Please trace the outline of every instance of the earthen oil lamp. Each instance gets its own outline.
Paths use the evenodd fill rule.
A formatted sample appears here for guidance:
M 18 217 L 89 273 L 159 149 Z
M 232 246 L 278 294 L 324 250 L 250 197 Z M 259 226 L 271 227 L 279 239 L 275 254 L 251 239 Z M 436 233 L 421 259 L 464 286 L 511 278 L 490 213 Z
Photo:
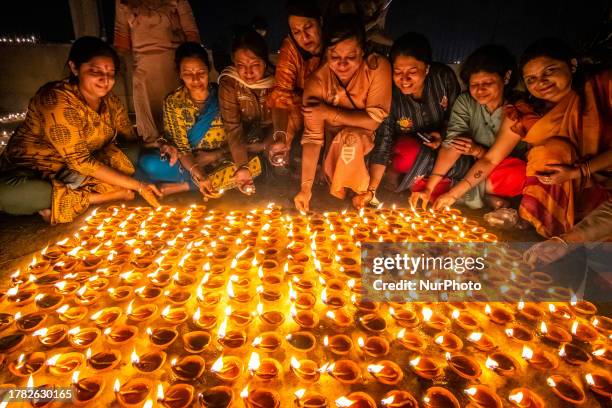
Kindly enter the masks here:
M 367 369 L 369 373 L 381 383 L 387 385 L 395 385 L 399 383 L 403 378 L 403 372 L 401 368 L 395 363 L 391 361 L 387 360 L 383 360 L 374 364 L 368 365 Z
M 15 319 L 16 327 L 19 331 L 27 333 L 37 331 L 44 324 L 47 318 L 47 314 L 39 312 L 32 313 L 22 316 L 20 312 L 15 314 Z
M 442 350 L 449 352 L 455 352 L 460 351 L 463 347 L 463 343 L 461 339 L 457 336 L 451 332 L 443 332 L 435 336 L 434 341 Z
M 381 333 L 385 331 L 387 326 L 386 320 L 377 314 L 372 313 L 361 316 L 358 320 L 363 329 L 367 331 L 377 333 Z
M 477 361 L 472 358 L 465 355 L 455 354 L 457 355 L 452 355 L 448 351 L 446 354 L 446 358 L 448 362 L 448 366 L 452 371 L 455 374 L 462 379 L 471 381 L 479 378 L 482 372 L 480 366 Z
M 427 344 L 421 335 L 417 333 L 413 332 L 406 332 L 406 329 L 403 328 L 398 332 L 397 337 L 397 341 L 405 348 L 412 351 L 421 352 L 426 348 Z
M 570 308 L 575 312 L 584 316 L 591 316 L 597 314 L 597 306 L 590 302 L 584 300 L 578 301 L 575 300 L 570 302 Z
M 545 322 L 541 322 L 540 327 L 540 333 L 549 344 L 556 345 L 564 343 L 572 342 L 572 337 L 570 333 L 562 327 L 558 325 L 554 324 L 546 324 Z
M 516 388 L 511 391 L 508 397 L 508 399 L 514 407 L 521 408 L 544 408 L 545 404 L 540 396 L 534 392 L 526 388 Z
M 574 337 L 578 340 L 585 343 L 590 343 L 594 342 L 598 339 L 599 335 L 596 329 L 591 326 L 591 325 L 587 323 L 579 322 L 578 320 L 574 320 L 571 327 L 571 332 Z
M 172 326 L 177 326 L 185 322 L 189 317 L 185 308 L 183 307 L 179 307 L 173 308 L 169 305 L 162 310 L 161 316 L 162 320 Z
M 345 355 L 349 353 L 353 347 L 353 343 L 350 337 L 346 335 L 342 334 L 338 334 L 330 337 L 325 336 L 323 342 L 325 347 L 327 348 L 333 353 L 337 355 Z
M 78 349 L 85 349 L 89 347 L 97 340 L 100 335 L 100 330 L 96 328 L 84 328 L 76 327 L 68 330 L 68 340 L 72 347 Z
M 56 346 L 62 342 L 66 337 L 68 333 L 69 327 L 63 324 L 56 324 L 58 325 L 53 325 L 47 328 L 46 327 L 38 330 L 31 335 L 37 337 L 41 344 L 48 347 Z
M 194 387 L 188 384 L 179 383 L 173 385 L 164 393 L 162 384 L 158 384 L 157 391 L 157 399 L 158 403 L 167 408 L 185 408 L 190 407 L 194 398 L 195 391 Z
M 95 371 L 99 372 L 103 372 L 108 371 L 113 369 L 120 363 L 121 359 L 121 354 L 118 350 L 102 351 L 97 353 L 92 356 L 91 348 L 88 348 L 86 352 L 86 359 L 90 367 L 92 367 Z
M 155 372 L 161 368 L 165 362 L 166 358 L 166 352 L 156 350 L 148 352 L 140 356 L 136 353 L 135 348 L 132 352 L 131 357 L 132 366 L 139 372 L 145 374 L 150 374 Z
M 197 297 L 198 303 L 203 310 L 211 310 L 215 308 L 219 303 L 222 296 L 218 293 L 206 293 Z
M 232 356 L 220 356 L 215 362 L 210 369 L 213 374 L 219 380 L 226 383 L 232 383 L 240 377 L 243 369 L 241 360 L 236 357 Z
M 468 312 L 462 312 L 458 309 L 456 309 L 452 312 L 451 317 L 453 318 L 453 322 L 462 330 L 467 333 L 478 331 L 481 331 L 477 320 Z
M 190 331 L 182 336 L 184 348 L 188 353 L 195 354 L 200 354 L 207 348 L 210 343 L 210 333 L 203 331 Z
M 37 307 L 39 312 L 49 312 L 54 310 L 60 307 L 64 299 L 63 295 L 50 294 L 38 294 L 35 298 L 35 303 Z
M 174 329 L 170 328 L 165 328 L 147 328 L 146 331 L 149 337 L 150 343 L 152 347 L 163 350 L 167 348 L 172 345 L 178 336 L 178 332 Z
M 585 376 L 585 380 L 590 389 L 595 393 L 603 397 L 608 399 L 612 398 L 612 377 L 609 372 L 601 371 L 597 371 L 599 372 L 587 373 Z
M 490 355 L 486 360 L 485 365 L 490 369 L 494 371 L 501 376 L 508 377 L 514 377 L 519 373 L 520 367 L 519 363 L 510 355 L 502 352 L 495 352 Z
M 216 386 L 207 389 L 198 395 L 198 399 L 200 407 L 205 408 L 229 408 L 233 401 L 234 397 L 234 393 L 231 387 L 225 386 Z
M 381 337 L 377 336 L 369 336 L 364 341 L 363 337 L 359 337 L 357 341 L 360 348 L 367 356 L 374 357 L 376 358 L 385 356 L 389 351 L 390 347 L 389 342 L 385 339 Z
M 71 307 L 67 304 L 66 304 L 55 310 L 58 314 L 58 318 L 63 322 L 71 325 L 76 323 L 82 320 L 86 316 L 88 312 L 88 308 L 84 306 L 75 306 Z
M 287 343 L 296 350 L 302 352 L 306 352 L 310 351 L 314 348 L 316 344 L 316 340 L 314 336 L 310 332 L 304 331 L 297 332 L 291 333 L 286 336 Z
M 131 299 L 134 295 L 134 291 L 133 287 L 129 286 L 118 286 L 120 287 L 106 289 L 110 298 L 114 301 L 118 303 L 126 301 Z
M 586 396 L 582 388 L 577 384 L 573 382 L 570 378 L 560 375 L 553 375 L 547 378 L 547 383 L 555 395 L 556 395 L 561 399 L 571 404 L 578 405 L 582 404 L 586 401 Z
M 412 394 L 407 391 L 399 390 L 392 390 L 385 395 L 381 401 L 382 405 L 386 407 L 395 408 L 418 408 L 419 404 L 418 403 Z
M 428 388 L 425 395 L 423 399 L 424 408 L 460 408 L 460 405 L 457 399 L 448 389 L 441 387 L 436 386 Z
M 252 346 L 260 350 L 268 353 L 272 353 L 276 351 L 281 347 L 282 343 L 282 337 L 275 332 L 263 332 L 252 341 Z
M 153 382 L 146 378 L 132 378 L 122 385 L 121 385 L 120 380 L 116 379 L 114 383 L 114 390 L 117 400 L 122 408 L 132 408 L 141 407 L 153 392 L 154 388 Z
M 75 370 L 80 368 L 85 362 L 85 357 L 82 353 L 76 352 L 67 352 L 69 353 L 57 354 L 50 358 L 45 362 L 48 367 L 49 373 L 54 376 L 59 377 L 67 375 L 71 373 Z
M 104 328 L 108 327 L 112 325 L 121 317 L 123 312 L 120 308 L 116 307 L 111 307 L 109 308 L 102 309 L 92 315 L 90 318 L 95 323 L 98 328 Z
M 316 303 L 316 298 L 312 293 L 308 292 L 294 292 L 292 287 L 289 292 L 290 298 L 297 309 L 302 310 L 311 310 Z
M 582 365 L 591 361 L 591 356 L 585 351 L 581 348 L 577 346 L 570 343 L 562 345 L 559 350 L 558 355 L 562 358 L 569 364 L 573 365 L 578 366 Z
M 485 313 L 489 318 L 492 322 L 500 325 L 504 325 L 514 321 L 514 315 L 503 307 L 499 306 L 495 306 L 491 307 L 488 303 L 485 306 Z
M 345 301 L 341 291 L 333 290 L 327 290 L 327 287 L 322 290 L 321 295 L 321 301 L 331 309 L 336 309 L 344 307 Z
M 593 346 L 592 354 L 597 360 L 609 365 L 612 365 L 612 347 L 601 344 L 598 344 Z
M 445 330 L 450 324 L 450 320 L 442 314 L 438 313 L 434 314 L 432 310 L 428 307 L 424 307 L 421 311 L 423 317 L 422 321 L 424 325 L 424 330 L 430 332 L 437 332 Z
M 72 403 L 76 406 L 86 406 L 101 394 L 105 386 L 105 380 L 100 376 L 96 376 L 80 379 L 79 378 L 80 371 L 74 371 L 72 378 L 72 383 L 74 391 Z
M 338 360 L 328 365 L 323 367 L 331 376 L 341 383 L 349 385 L 354 384 L 361 381 L 361 371 L 358 365 L 354 361 L 345 359 L 343 360 Z
M 184 305 L 190 300 L 192 296 L 190 292 L 183 290 L 175 289 L 170 290 L 164 292 L 165 298 L 172 304 L 176 306 Z
M 389 313 L 393 318 L 399 326 L 406 328 L 413 328 L 417 326 L 420 322 L 418 317 L 416 313 L 410 310 L 405 309 L 401 308 L 396 310 L 395 308 L 391 307 L 389 309 Z
M 473 408 L 502 408 L 503 404 L 501 399 L 494 390 L 484 385 L 479 384 L 465 389 L 464 392 L 467 396 L 470 401 L 468 407 Z
M 171 369 L 173 373 L 179 380 L 186 381 L 193 381 L 199 378 L 203 373 L 205 369 L 205 360 L 201 357 L 197 355 L 190 355 L 180 359 L 174 358 L 171 362 Z
M 75 302 L 82 306 L 88 306 L 96 304 L 100 297 L 102 293 L 96 291 L 88 290 L 86 286 L 82 286 L 76 293 Z
M 533 334 L 532 330 L 525 326 L 520 324 L 515 324 L 505 329 L 505 333 L 509 339 L 520 344 L 528 343 L 533 340 Z
M 103 331 L 106 337 L 106 340 L 109 345 L 118 347 L 126 345 L 133 341 L 136 337 L 138 333 L 138 329 L 136 326 L 126 325 L 115 325 L 117 326 L 107 328 Z
M 292 306 L 290 311 L 293 319 L 302 329 L 311 329 L 315 328 L 318 324 L 319 320 L 317 314 L 310 310 L 296 310 L 295 306 Z
M 25 355 L 21 354 L 17 360 L 9 363 L 8 368 L 10 372 L 14 375 L 18 377 L 27 377 L 35 374 L 41 370 L 45 366 L 45 362 L 46 358 L 45 354 L 41 352 L 36 352 Z
M 134 291 L 136 296 L 146 302 L 153 302 L 160 298 L 163 293 L 161 288 L 153 286 L 147 286 L 149 285 L 140 287 Z
M 246 333 L 244 331 L 234 330 L 227 330 L 227 325 L 228 317 L 220 324 L 217 335 L 219 344 L 226 348 L 233 349 L 240 348 L 246 343 L 247 337 Z
M 575 317 L 571 309 L 567 305 L 558 303 L 557 304 L 549 303 L 548 306 L 548 313 L 551 318 L 562 322 L 569 321 Z
M 65 296 L 71 296 L 79 290 L 80 286 L 79 282 L 71 281 L 61 281 L 54 284 L 54 290 L 57 294 Z
M 264 286 L 261 285 L 257 287 L 257 292 L 259 295 L 261 301 L 267 303 L 271 303 L 273 304 L 278 301 L 282 298 L 282 294 L 280 290 L 275 287 L 269 286 L 268 285 Z
M 337 331 L 341 331 L 346 329 L 354 325 L 354 322 L 352 314 L 350 314 L 343 308 L 340 309 L 330 310 L 326 312 L 326 316 L 330 321 L 332 327 Z
M 240 395 L 244 402 L 245 408 L 280 408 L 280 395 L 275 391 L 263 388 L 258 388 L 254 390 L 250 391 L 245 387 Z
M 292 356 L 290 363 L 290 370 L 302 381 L 310 383 L 318 381 L 320 375 L 320 371 L 318 365 L 314 361 L 310 360 L 299 360 Z
M 245 310 L 232 310 L 228 316 L 233 325 L 237 327 L 244 327 L 249 326 L 253 319 L 253 313 Z
M 156 304 L 149 303 L 133 308 L 133 300 L 126 309 L 126 315 L 129 322 L 136 323 L 140 323 L 148 321 L 154 319 L 157 315 L 158 308 Z
M 410 360 L 410 367 L 413 372 L 420 377 L 425 379 L 430 380 L 439 376 L 442 374 L 442 368 L 435 361 L 428 357 L 423 355 L 420 355 Z
M 533 323 L 537 322 L 542 320 L 544 313 L 535 303 L 527 303 L 520 301 L 517 305 L 517 313 L 518 317 L 528 322 Z
M 371 396 L 364 392 L 354 392 L 345 397 L 343 396 L 337 399 L 336 399 L 335 403 L 338 408 L 376 408 L 376 403 Z
M 591 318 L 591 323 L 597 330 L 605 335 L 612 335 L 612 319 L 602 315 L 598 315 Z
M 535 352 L 529 347 L 526 345 L 523 346 L 522 357 L 528 362 L 530 366 L 538 370 L 543 371 L 549 371 L 557 368 L 559 363 L 557 358 L 553 355 L 543 350 L 536 350 Z
M 213 313 L 202 313 L 199 307 L 198 307 L 192 318 L 195 325 L 199 328 L 205 330 L 209 330 L 213 329 L 216 325 L 217 321 L 217 314 Z
M 359 300 L 354 292 L 351 298 L 351 302 L 357 309 L 359 311 L 366 314 L 369 313 L 374 313 L 378 312 L 380 303 L 373 301 L 360 297 Z M 403 314 L 404 310 L 402 308 L 402 313 L 398 316 L 394 316 L 394 317 L 400 326 L 402 323 L 410 325 L 411 324 L 418 325 L 418 318 L 414 313 L 410 311 L 405 311 L 409 313 Z M 411 313 L 415 317 L 411 319 Z
M 466 339 L 472 344 L 473 344 L 475 348 L 481 351 L 488 352 L 498 348 L 491 337 L 484 333 L 478 332 L 472 332 Z
M 260 359 L 258 352 L 252 352 L 249 360 L 248 367 L 249 370 L 254 377 L 262 381 L 269 381 L 277 379 L 282 372 L 282 368 L 278 362 L 278 361 L 272 358 L 266 358 Z
M 324 395 L 312 392 L 307 393 L 305 389 L 300 389 L 293 394 L 296 396 L 295 405 L 299 408 L 328 408 L 328 403 L 327 399 Z
M 0 313 L 0 332 L 5 330 L 9 328 L 14 322 L 14 316 L 8 313 Z

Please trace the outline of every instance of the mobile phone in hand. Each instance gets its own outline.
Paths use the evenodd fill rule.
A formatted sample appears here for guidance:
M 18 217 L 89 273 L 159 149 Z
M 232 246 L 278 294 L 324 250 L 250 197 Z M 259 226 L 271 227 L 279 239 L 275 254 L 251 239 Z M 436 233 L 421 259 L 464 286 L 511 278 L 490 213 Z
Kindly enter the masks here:
M 431 143 L 433 140 L 432 136 L 426 133 L 422 132 L 416 132 L 416 135 L 424 142 Z

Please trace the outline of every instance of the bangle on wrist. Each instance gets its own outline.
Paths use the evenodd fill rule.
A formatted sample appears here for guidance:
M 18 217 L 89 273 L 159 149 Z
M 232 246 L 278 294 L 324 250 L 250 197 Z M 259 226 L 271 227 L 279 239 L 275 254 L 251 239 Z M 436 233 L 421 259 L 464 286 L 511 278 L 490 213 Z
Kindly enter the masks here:
M 558 236 L 553 236 L 549 239 L 551 240 L 555 240 L 559 241 L 565 245 L 565 247 L 567 247 L 569 246 L 567 242 L 562 237 Z
M 273 142 L 277 142 L 278 141 L 277 134 L 280 134 L 283 138 L 283 140 L 286 140 L 287 136 L 287 132 L 282 130 L 278 130 L 273 133 Z

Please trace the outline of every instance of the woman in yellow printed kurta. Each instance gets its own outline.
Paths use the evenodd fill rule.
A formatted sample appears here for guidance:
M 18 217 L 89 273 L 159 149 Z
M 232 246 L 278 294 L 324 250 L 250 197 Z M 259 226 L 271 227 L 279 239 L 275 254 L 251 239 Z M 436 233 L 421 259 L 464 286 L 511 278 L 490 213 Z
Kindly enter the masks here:
M 30 101 L 25 121 L 17 130 L 4 153 L 2 168 L 7 169 L 23 168 L 36 171 L 42 178 L 51 181 L 53 188 L 50 212 L 42 212 L 43 217 L 48 216 L 52 224 L 70 222 L 90 205 L 118 199 L 130 199 L 134 197 L 132 190 L 137 191 L 151 203 L 157 205 L 154 195 L 160 192 L 153 186 L 143 184 L 129 176 L 135 171 L 128 158 L 114 143 L 118 134 L 130 139 L 134 137 L 127 113 L 120 101 L 111 91 L 118 62 L 115 51 L 99 39 L 92 37 L 83 37 L 76 41 L 70 50 L 69 63 L 72 74 L 69 79 L 49 83 L 43 86 Z

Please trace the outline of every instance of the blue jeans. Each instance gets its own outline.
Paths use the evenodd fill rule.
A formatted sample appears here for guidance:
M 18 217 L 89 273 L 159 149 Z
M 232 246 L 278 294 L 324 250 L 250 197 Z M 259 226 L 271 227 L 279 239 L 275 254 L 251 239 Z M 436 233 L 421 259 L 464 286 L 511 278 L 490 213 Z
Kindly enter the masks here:
M 152 183 L 156 182 L 177 183 L 189 183 L 191 191 L 198 191 L 197 187 L 193 182 L 188 171 L 183 169 L 178 161 L 171 167 L 169 160 L 162 160 L 158 149 L 148 149 L 141 153 L 138 163 L 135 177 L 139 180 Z

